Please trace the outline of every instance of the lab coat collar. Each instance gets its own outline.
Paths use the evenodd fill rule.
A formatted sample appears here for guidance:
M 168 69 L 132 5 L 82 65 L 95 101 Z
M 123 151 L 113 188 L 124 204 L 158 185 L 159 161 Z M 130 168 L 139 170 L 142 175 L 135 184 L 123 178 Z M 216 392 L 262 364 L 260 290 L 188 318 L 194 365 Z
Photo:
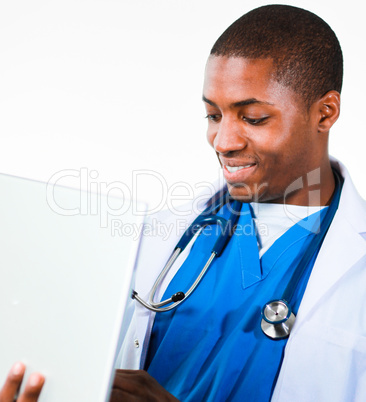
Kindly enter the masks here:
M 348 171 L 344 165 L 339 161 L 333 157 L 330 157 L 331 163 L 333 168 L 340 172 L 344 179 L 343 189 L 342 194 L 340 201 L 339 208 L 346 219 L 349 222 L 356 232 L 361 233 L 366 233 L 366 209 L 365 200 L 363 200 L 357 191 L 350 176 Z M 352 208 L 350 207 L 352 204 Z

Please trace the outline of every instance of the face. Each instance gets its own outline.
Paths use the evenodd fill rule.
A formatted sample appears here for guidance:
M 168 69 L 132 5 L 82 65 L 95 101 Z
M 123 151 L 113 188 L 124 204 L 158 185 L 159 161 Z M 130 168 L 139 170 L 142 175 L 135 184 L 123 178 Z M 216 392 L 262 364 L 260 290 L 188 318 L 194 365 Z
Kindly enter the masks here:
M 308 191 L 304 188 L 288 193 L 289 186 L 312 170 L 320 167 L 327 152 L 327 143 L 319 135 L 317 128 L 317 120 L 313 118 L 312 110 L 308 111 L 303 105 L 294 91 L 271 79 L 272 63 L 271 59 L 259 59 L 251 60 L 240 58 L 210 56 L 206 68 L 203 95 L 208 121 L 207 137 L 209 142 L 216 152 L 227 182 L 230 194 L 235 198 L 245 202 L 269 202 L 307 205 Z

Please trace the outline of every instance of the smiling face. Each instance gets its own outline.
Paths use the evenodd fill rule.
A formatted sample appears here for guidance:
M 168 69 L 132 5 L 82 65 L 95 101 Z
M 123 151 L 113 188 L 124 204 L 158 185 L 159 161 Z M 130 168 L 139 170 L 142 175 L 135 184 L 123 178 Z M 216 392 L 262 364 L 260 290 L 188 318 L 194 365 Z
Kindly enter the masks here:
M 245 202 L 255 201 L 309 205 L 308 189 L 301 188 L 284 197 L 290 185 L 311 171 L 320 168 L 322 177 L 325 168 L 329 177 L 330 168 L 327 150 L 328 135 L 318 133 L 319 115 L 317 107 L 313 105 L 307 110 L 294 91 L 273 80 L 271 74 L 273 68 L 271 59 L 250 59 L 216 56 L 210 56 L 206 68 L 203 95 L 208 121 L 207 137 L 209 142 L 216 152 L 223 169 L 230 193 L 233 197 Z

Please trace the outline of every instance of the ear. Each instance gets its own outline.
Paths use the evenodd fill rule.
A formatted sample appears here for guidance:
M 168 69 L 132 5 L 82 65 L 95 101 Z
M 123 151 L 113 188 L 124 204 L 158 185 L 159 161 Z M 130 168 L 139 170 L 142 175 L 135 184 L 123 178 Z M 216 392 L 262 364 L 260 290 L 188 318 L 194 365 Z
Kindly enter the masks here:
M 318 117 L 318 133 L 324 133 L 329 132 L 330 128 L 331 128 L 338 118 L 340 113 L 340 95 L 338 91 L 333 90 L 328 92 L 321 98 L 317 101 Z

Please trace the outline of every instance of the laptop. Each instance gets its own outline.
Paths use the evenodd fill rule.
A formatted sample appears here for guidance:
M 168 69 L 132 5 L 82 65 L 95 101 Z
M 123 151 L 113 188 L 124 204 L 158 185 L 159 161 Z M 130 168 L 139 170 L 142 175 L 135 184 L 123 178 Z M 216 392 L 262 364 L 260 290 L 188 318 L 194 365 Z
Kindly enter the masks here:
M 120 196 L 63 187 L 56 184 L 39 182 L 7 175 L 0 175 L 0 384 L 4 382 L 8 372 L 15 361 L 23 361 L 27 366 L 25 380 L 33 370 L 46 375 L 46 380 L 39 402 L 101 402 L 108 401 L 114 374 L 114 365 L 124 312 L 131 292 L 131 283 L 143 225 L 145 205 Z

